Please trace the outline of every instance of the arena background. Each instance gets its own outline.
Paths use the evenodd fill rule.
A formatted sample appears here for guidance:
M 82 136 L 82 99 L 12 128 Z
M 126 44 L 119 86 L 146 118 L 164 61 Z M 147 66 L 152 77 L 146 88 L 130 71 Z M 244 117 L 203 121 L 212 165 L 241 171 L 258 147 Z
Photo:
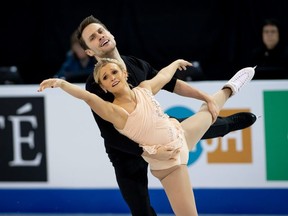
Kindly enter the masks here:
M 288 38 L 287 34 L 288 18 L 287 14 L 288 8 L 288 1 L 282 0 L 269 1 L 265 0 L 233 0 L 229 1 L 219 0 L 186 1 L 182 0 L 174 1 L 134 1 L 130 0 L 100 1 L 90 1 L 62 0 L 42 1 L 29 0 L 25 1 L 6 1 L 1 4 L 0 24 L 1 32 L 0 66 L 17 66 L 25 84 L 38 83 L 43 79 L 51 76 L 56 73 L 64 59 L 66 52 L 69 48 L 69 36 L 83 18 L 91 14 L 103 21 L 116 38 L 120 54 L 133 55 L 145 59 L 158 69 L 177 58 L 184 58 L 188 60 L 198 60 L 201 64 L 207 80 L 217 80 L 226 79 L 241 67 L 247 66 L 247 57 L 250 52 L 260 41 L 260 24 L 266 18 L 274 17 L 280 20 L 285 30 L 285 37 Z

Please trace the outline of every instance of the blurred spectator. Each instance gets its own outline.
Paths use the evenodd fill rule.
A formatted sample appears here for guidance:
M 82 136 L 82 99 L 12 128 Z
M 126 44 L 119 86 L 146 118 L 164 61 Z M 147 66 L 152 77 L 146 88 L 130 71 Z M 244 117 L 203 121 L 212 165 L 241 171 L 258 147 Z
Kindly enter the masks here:
M 76 31 L 74 31 L 71 36 L 70 41 L 70 50 L 67 52 L 65 60 L 61 66 L 60 70 L 54 75 L 54 77 L 61 78 L 65 79 L 71 82 L 86 82 L 87 77 L 88 79 L 89 74 L 93 72 L 94 66 L 96 62 L 95 59 L 88 56 L 80 45 L 77 38 L 76 33 Z
M 18 71 L 18 68 L 15 66 L 9 66 L 5 67 L 0 67 L 0 84 L 23 84 L 23 81 Z
M 281 28 L 277 20 L 273 19 L 265 19 L 262 28 L 262 38 L 261 45 L 253 50 L 250 58 L 250 62 L 251 66 L 257 66 L 255 74 L 254 79 L 284 79 L 288 78 L 288 51 L 286 43 L 284 43 L 283 33 Z

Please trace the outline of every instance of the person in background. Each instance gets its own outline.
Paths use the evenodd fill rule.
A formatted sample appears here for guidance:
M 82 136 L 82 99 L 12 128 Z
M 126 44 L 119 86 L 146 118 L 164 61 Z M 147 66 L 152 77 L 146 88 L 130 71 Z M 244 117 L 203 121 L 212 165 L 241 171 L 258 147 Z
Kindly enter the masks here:
M 278 20 L 271 18 L 273 19 L 268 19 L 264 20 L 264 22 L 262 26 L 261 33 L 262 38 L 260 46 L 253 49 L 250 59 L 250 64 L 254 66 L 256 65 L 256 71 L 254 79 L 288 79 L 288 52 L 287 45 L 284 41 L 282 29 L 279 24 Z
M 59 70 L 54 76 L 56 78 L 60 78 L 73 82 L 85 82 L 86 80 L 93 70 L 96 62 L 95 59 L 88 56 L 80 45 L 77 38 L 77 31 L 74 31 L 71 36 L 70 41 L 70 50 L 67 52 L 65 61 L 64 61 Z
M 24 84 L 24 83 L 21 76 L 20 75 L 19 71 L 17 66 L 0 66 L 0 85 L 4 84 L 7 85 L 20 84 Z
M 114 168 L 116 178 L 121 194 L 128 206 L 133 216 L 155 216 L 156 212 L 151 205 L 148 187 L 148 178 L 147 174 L 148 164 L 143 158 L 147 153 L 134 142 L 116 131 L 112 124 L 106 121 L 92 111 L 95 120 L 101 132 L 101 136 L 104 140 L 105 150 Z M 117 48 L 115 38 L 101 21 L 91 15 L 83 19 L 78 28 L 77 37 L 81 46 L 89 56 L 93 57 L 97 60 L 103 58 L 110 58 L 117 59 L 129 70 L 128 83 L 136 87 L 142 81 L 153 78 L 158 72 L 147 62 L 134 56 L 125 56 L 120 54 Z M 223 136 L 231 131 L 238 130 L 251 126 L 256 120 L 256 116 L 252 113 L 239 113 L 223 118 L 218 117 L 215 123 L 211 126 L 203 137 L 203 139 L 213 138 Z M 115 97 L 110 93 L 105 93 L 95 81 L 92 72 L 86 82 L 86 90 L 97 95 L 103 99 L 112 102 Z M 174 92 L 181 95 L 181 90 L 187 92 L 187 88 L 191 90 L 191 87 L 186 82 L 173 78 L 170 82 L 164 86 L 164 89 L 170 92 Z M 157 152 L 157 159 L 161 153 L 163 161 L 174 157 L 176 152 L 166 148 L 159 148 Z

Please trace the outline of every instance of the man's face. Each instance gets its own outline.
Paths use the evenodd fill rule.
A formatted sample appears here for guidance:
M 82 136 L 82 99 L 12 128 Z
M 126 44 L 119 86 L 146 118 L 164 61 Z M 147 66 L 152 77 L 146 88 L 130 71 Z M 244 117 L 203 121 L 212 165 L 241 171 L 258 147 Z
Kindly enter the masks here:
M 91 23 L 93 24 L 89 24 L 84 30 L 83 29 L 82 36 L 86 44 L 90 49 L 87 51 L 86 49 L 86 53 L 91 56 L 95 56 L 101 58 L 105 57 L 109 57 L 111 52 L 113 52 L 116 46 L 116 41 L 114 40 L 114 36 L 106 29 L 101 25 L 96 23 Z
M 268 49 L 272 49 L 278 44 L 279 40 L 279 32 L 277 27 L 273 25 L 267 25 L 263 27 L 262 36 L 263 41 L 266 46 Z

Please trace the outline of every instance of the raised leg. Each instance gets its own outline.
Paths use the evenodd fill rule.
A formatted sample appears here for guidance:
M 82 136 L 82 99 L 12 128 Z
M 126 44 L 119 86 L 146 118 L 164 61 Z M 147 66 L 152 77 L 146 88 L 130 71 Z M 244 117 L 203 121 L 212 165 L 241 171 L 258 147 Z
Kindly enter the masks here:
M 184 129 L 185 135 L 189 150 L 192 150 L 197 142 L 199 141 L 208 129 L 212 123 L 212 117 L 210 113 L 206 104 L 207 103 L 203 103 L 199 111 L 191 117 L 181 122 L 182 128 Z M 217 106 L 218 104 L 219 109 L 222 109 L 226 101 L 227 101 L 231 94 L 231 90 L 227 88 L 226 88 L 219 91 L 213 95 L 214 101 L 215 99 Z
M 210 113 L 207 107 L 206 103 L 203 103 L 200 109 L 196 114 L 189 118 L 181 122 L 182 127 L 185 131 L 185 135 L 189 150 L 192 150 L 197 142 L 201 139 L 206 132 L 210 126 L 212 122 L 212 118 Z M 255 73 L 254 68 L 245 68 L 239 71 L 225 84 L 223 88 L 214 94 L 213 97 L 219 109 L 222 109 L 225 103 L 230 96 L 234 95 L 244 86 L 251 81 Z

